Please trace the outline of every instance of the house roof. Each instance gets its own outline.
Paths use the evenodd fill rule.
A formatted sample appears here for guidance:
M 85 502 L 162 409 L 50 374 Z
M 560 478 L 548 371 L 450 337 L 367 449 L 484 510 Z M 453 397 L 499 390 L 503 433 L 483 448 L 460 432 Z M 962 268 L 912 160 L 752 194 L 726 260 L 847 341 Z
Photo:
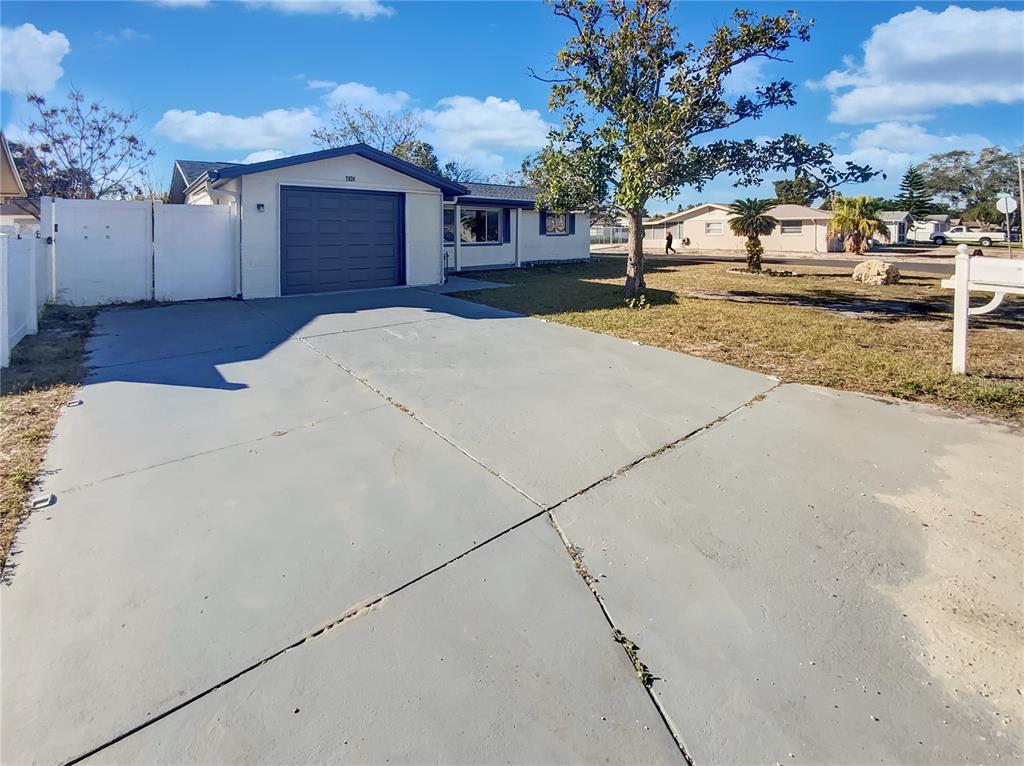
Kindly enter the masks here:
M 227 165 L 221 168 L 208 169 L 206 173 L 212 184 L 250 174 L 258 173 L 348 155 L 356 155 L 377 163 L 439 189 L 448 197 L 467 195 L 469 191 L 466 186 L 451 181 L 439 175 L 364 144 L 355 144 L 347 146 L 254 163 Z
M 947 222 L 950 220 L 950 216 L 946 214 L 934 214 L 925 216 L 925 220 L 929 221 L 942 222 Z
M 168 203 L 180 204 L 184 202 L 186 190 L 209 171 L 239 164 L 239 163 L 186 160 L 176 160 L 172 176 L 171 184 L 168 195 Z
M 780 220 L 789 219 L 827 220 L 832 218 L 833 212 L 801 205 L 787 204 L 773 206 L 768 213 L 773 217 Z
M 0 199 L 22 198 L 27 196 L 5 136 L 0 131 L 0 163 L 2 163 L 2 170 L 0 170 Z
M 468 197 L 474 198 L 535 203 L 537 196 L 537 191 L 534 187 L 484 183 L 467 182 L 463 184 L 469 191 Z
M 19 216 L 25 216 L 39 218 L 39 201 L 25 198 L 14 201 L 8 201 L 0 204 L 0 214 L 4 215 Z
M 908 211 L 879 211 L 878 215 L 881 220 L 886 221 L 899 221 L 908 219 L 912 217 Z

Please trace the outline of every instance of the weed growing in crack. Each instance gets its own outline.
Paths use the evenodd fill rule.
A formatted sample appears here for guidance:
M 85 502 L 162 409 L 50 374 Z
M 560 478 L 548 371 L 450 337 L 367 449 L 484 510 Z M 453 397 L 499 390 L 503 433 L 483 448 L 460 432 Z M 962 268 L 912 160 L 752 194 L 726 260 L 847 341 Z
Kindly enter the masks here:
M 634 642 L 622 633 L 619 629 L 615 628 L 613 631 L 614 640 L 618 643 L 623 646 L 633 665 L 638 677 L 641 681 L 646 689 L 650 690 L 655 680 L 661 680 L 654 676 L 651 672 L 646 664 L 638 657 L 639 650 L 639 646 Z

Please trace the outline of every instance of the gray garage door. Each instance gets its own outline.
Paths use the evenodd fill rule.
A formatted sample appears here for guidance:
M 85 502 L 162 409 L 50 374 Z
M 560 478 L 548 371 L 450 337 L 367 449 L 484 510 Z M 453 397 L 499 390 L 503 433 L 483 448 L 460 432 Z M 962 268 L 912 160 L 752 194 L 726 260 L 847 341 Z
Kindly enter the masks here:
M 281 204 L 281 286 L 283 295 L 399 285 L 404 283 L 403 262 L 403 199 L 401 194 L 361 192 L 283 186 Z

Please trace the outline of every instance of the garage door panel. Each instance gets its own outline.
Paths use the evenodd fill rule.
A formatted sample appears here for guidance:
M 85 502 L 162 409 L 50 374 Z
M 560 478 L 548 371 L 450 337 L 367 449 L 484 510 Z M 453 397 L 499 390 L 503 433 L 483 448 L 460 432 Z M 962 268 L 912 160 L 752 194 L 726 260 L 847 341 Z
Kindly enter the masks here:
M 281 254 L 282 294 L 328 291 L 402 284 L 403 279 L 402 195 L 339 190 L 284 187 L 282 191 Z

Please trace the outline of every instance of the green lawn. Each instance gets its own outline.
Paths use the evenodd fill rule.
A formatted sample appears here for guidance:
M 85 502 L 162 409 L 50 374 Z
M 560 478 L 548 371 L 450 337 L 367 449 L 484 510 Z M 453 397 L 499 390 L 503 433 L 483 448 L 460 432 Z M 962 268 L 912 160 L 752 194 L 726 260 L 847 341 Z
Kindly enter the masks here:
M 939 287 L 940 276 L 908 273 L 899 285 L 872 288 L 852 281 L 849 271 L 811 265 L 786 267 L 799 275 L 787 278 L 729 273 L 727 264 L 657 265 L 647 271 L 648 309 L 627 309 L 621 298 L 623 260 L 594 259 L 591 263 L 485 273 L 485 279 L 510 283 L 509 288 L 459 293 L 460 297 L 509 310 L 771 374 L 785 381 L 808 383 L 938 404 L 956 410 L 1024 422 L 1024 301 L 1008 299 L 995 314 L 971 318 L 969 377 L 950 373 L 952 291 Z

